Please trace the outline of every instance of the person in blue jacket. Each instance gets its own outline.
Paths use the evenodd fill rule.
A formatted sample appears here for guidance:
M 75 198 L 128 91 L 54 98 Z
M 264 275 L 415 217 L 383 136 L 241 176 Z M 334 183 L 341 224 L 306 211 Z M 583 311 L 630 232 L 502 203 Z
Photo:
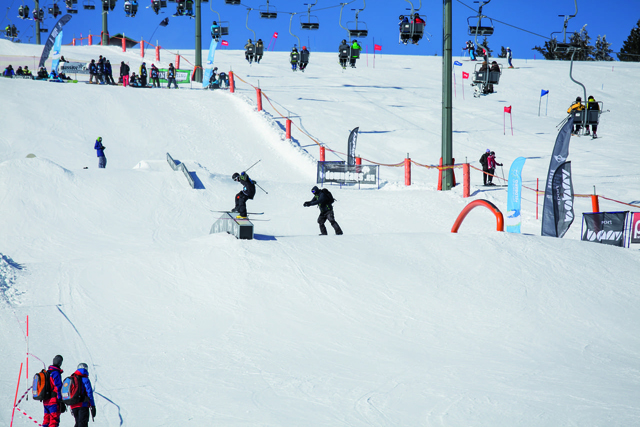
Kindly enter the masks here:
M 102 145 L 102 137 L 98 137 L 94 146 L 94 148 L 97 152 L 97 156 L 99 161 L 99 168 L 106 168 L 106 162 L 107 164 L 106 158 L 104 154 L 105 147 Z
M 71 411 L 75 420 L 75 427 L 88 427 L 89 419 L 89 413 L 94 419 L 96 415 L 96 410 L 92 386 L 88 376 L 88 367 L 86 363 L 80 363 L 74 373 L 74 375 L 80 376 L 85 390 L 85 395 L 82 401 L 74 405 L 70 405 Z
M 221 33 L 220 27 L 215 20 L 212 24 L 211 27 L 211 35 L 214 40 L 217 41 L 220 39 Z M 216 31 L 217 29 L 217 33 Z
M 56 355 L 53 360 L 53 364 L 48 367 L 48 371 L 50 380 L 52 393 L 51 397 L 43 401 L 44 411 L 43 427 L 58 427 L 60 420 L 60 414 L 66 411 L 66 406 L 63 404 L 61 392 L 62 388 L 62 380 L 61 375 L 63 371 L 61 367 L 64 358 L 60 355 Z

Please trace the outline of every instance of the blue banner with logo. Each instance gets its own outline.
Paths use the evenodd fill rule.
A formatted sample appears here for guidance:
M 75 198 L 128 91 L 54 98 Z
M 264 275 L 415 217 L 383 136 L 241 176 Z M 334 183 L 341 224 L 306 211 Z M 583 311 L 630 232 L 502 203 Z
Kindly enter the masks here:
M 218 41 L 212 39 L 208 53 L 207 64 L 213 64 L 215 52 L 218 45 Z
M 508 182 L 507 216 L 506 221 L 506 231 L 512 233 L 521 233 L 521 204 L 522 182 L 522 170 L 526 159 L 523 157 L 519 157 L 514 160 L 510 168 Z
M 53 55 L 59 55 L 60 53 L 62 42 L 63 32 L 61 29 L 59 33 L 56 37 L 54 42 L 53 51 Z

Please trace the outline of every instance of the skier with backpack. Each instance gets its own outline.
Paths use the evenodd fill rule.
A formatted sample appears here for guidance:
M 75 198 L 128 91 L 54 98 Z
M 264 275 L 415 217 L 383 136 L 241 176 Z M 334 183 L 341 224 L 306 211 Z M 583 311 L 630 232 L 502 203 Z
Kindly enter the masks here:
M 235 198 L 235 208 L 230 212 L 237 212 L 238 214 L 237 218 L 242 219 L 247 219 L 247 214 L 246 201 L 251 199 L 255 196 L 256 190 L 255 186 L 256 182 L 251 179 L 245 171 L 240 174 L 236 173 L 233 174 L 232 179 L 237 182 L 243 184 L 243 190 L 238 193 Z
M 49 366 L 47 370 L 43 370 L 34 376 L 33 391 L 33 399 L 43 401 L 44 411 L 44 417 L 42 427 L 58 427 L 60 420 L 60 415 L 66 411 L 66 407 L 63 402 L 61 394 L 62 386 L 61 374 L 63 373 L 61 366 L 64 358 L 60 355 L 56 355 L 53 360 L 53 364 Z
M 487 186 L 487 180 L 489 171 L 488 162 L 488 158 L 491 152 L 488 148 L 486 151 L 481 157 L 479 161 L 482 166 L 483 174 L 483 185 Z
M 321 235 L 328 235 L 325 223 L 328 220 L 335 231 L 336 235 L 342 235 L 343 233 L 338 223 L 336 222 L 332 205 L 336 201 L 328 189 L 324 188 L 321 190 L 316 186 L 314 186 L 311 191 L 315 195 L 312 199 L 303 203 L 304 208 L 317 205 L 320 210 L 320 214 L 317 221 L 320 227 Z
M 96 415 L 96 410 L 92 386 L 88 376 L 88 367 L 86 363 L 80 363 L 74 373 L 69 377 L 65 379 L 62 391 L 64 402 L 70 406 L 72 414 L 75 420 L 75 427 L 88 427 L 89 419 L 89 413 L 93 419 Z

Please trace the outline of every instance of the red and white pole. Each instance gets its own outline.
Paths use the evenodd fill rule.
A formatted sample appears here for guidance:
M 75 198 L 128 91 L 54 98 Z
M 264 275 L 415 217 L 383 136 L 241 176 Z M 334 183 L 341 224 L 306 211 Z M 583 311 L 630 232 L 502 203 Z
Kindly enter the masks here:
M 10 427 L 12 427 L 13 423 L 14 416 L 16 405 L 17 400 L 17 396 L 19 389 L 19 385 L 20 383 L 22 370 L 23 364 L 21 363 L 19 375 L 19 378 L 16 390 L 13 407 L 11 420 Z
M 233 71 L 230 71 L 229 74 L 229 85 L 230 93 L 234 93 L 235 91 L 235 87 L 234 76 Z
M 411 160 L 409 156 L 409 153 L 407 153 L 407 156 L 404 161 L 405 175 L 405 185 L 410 187 L 411 183 Z
M 140 55 L 143 59 L 144 57 L 144 41 L 142 38 L 139 44 L 140 44 Z
M 463 198 L 467 198 L 470 197 L 470 167 L 469 163 L 464 163 L 463 166 Z
M 320 146 L 319 149 L 320 157 L 320 161 L 324 162 L 325 160 L 325 148 L 324 146 Z
M 160 47 L 158 44 L 155 48 L 155 60 L 158 62 L 160 62 Z
M 286 122 L 286 138 L 287 140 L 291 140 L 291 127 L 292 121 L 289 119 L 287 119 Z
M 258 112 L 262 111 L 262 93 L 260 88 L 256 88 L 257 100 L 257 110 Z
M 177 71 L 180 67 L 180 55 L 178 54 L 176 54 L 176 58 L 175 63 L 176 61 L 176 65 L 175 67 Z

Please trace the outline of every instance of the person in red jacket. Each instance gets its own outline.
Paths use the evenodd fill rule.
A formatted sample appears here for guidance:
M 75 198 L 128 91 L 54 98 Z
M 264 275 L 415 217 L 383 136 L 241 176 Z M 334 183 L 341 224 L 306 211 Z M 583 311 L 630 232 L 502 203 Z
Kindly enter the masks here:
M 92 385 L 88 377 L 88 367 L 86 363 L 80 363 L 73 375 L 80 376 L 85 390 L 84 399 L 80 402 L 70 406 L 73 415 L 75 420 L 75 427 L 88 427 L 89 419 L 89 412 L 94 419 L 96 415 L 95 401 L 94 400 Z
M 487 158 L 489 175 L 488 176 L 488 185 L 493 185 L 492 180 L 494 176 L 496 165 L 500 166 L 504 165 L 500 163 L 497 163 L 495 153 L 494 151 L 491 151 L 489 156 Z
M 61 375 L 63 372 L 61 365 L 63 361 L 63 357 L 60 355 L 56 355 L 53 360 L 53 364 L 48 367 L 49 378 L 52 392 L 50 398 L 43 401 L 44 411 L 43 427 L 58 427 L 61 413 L 65 412 L 66 408 L 62 401 L 61 391 L 62 389 L 62 382 Z

